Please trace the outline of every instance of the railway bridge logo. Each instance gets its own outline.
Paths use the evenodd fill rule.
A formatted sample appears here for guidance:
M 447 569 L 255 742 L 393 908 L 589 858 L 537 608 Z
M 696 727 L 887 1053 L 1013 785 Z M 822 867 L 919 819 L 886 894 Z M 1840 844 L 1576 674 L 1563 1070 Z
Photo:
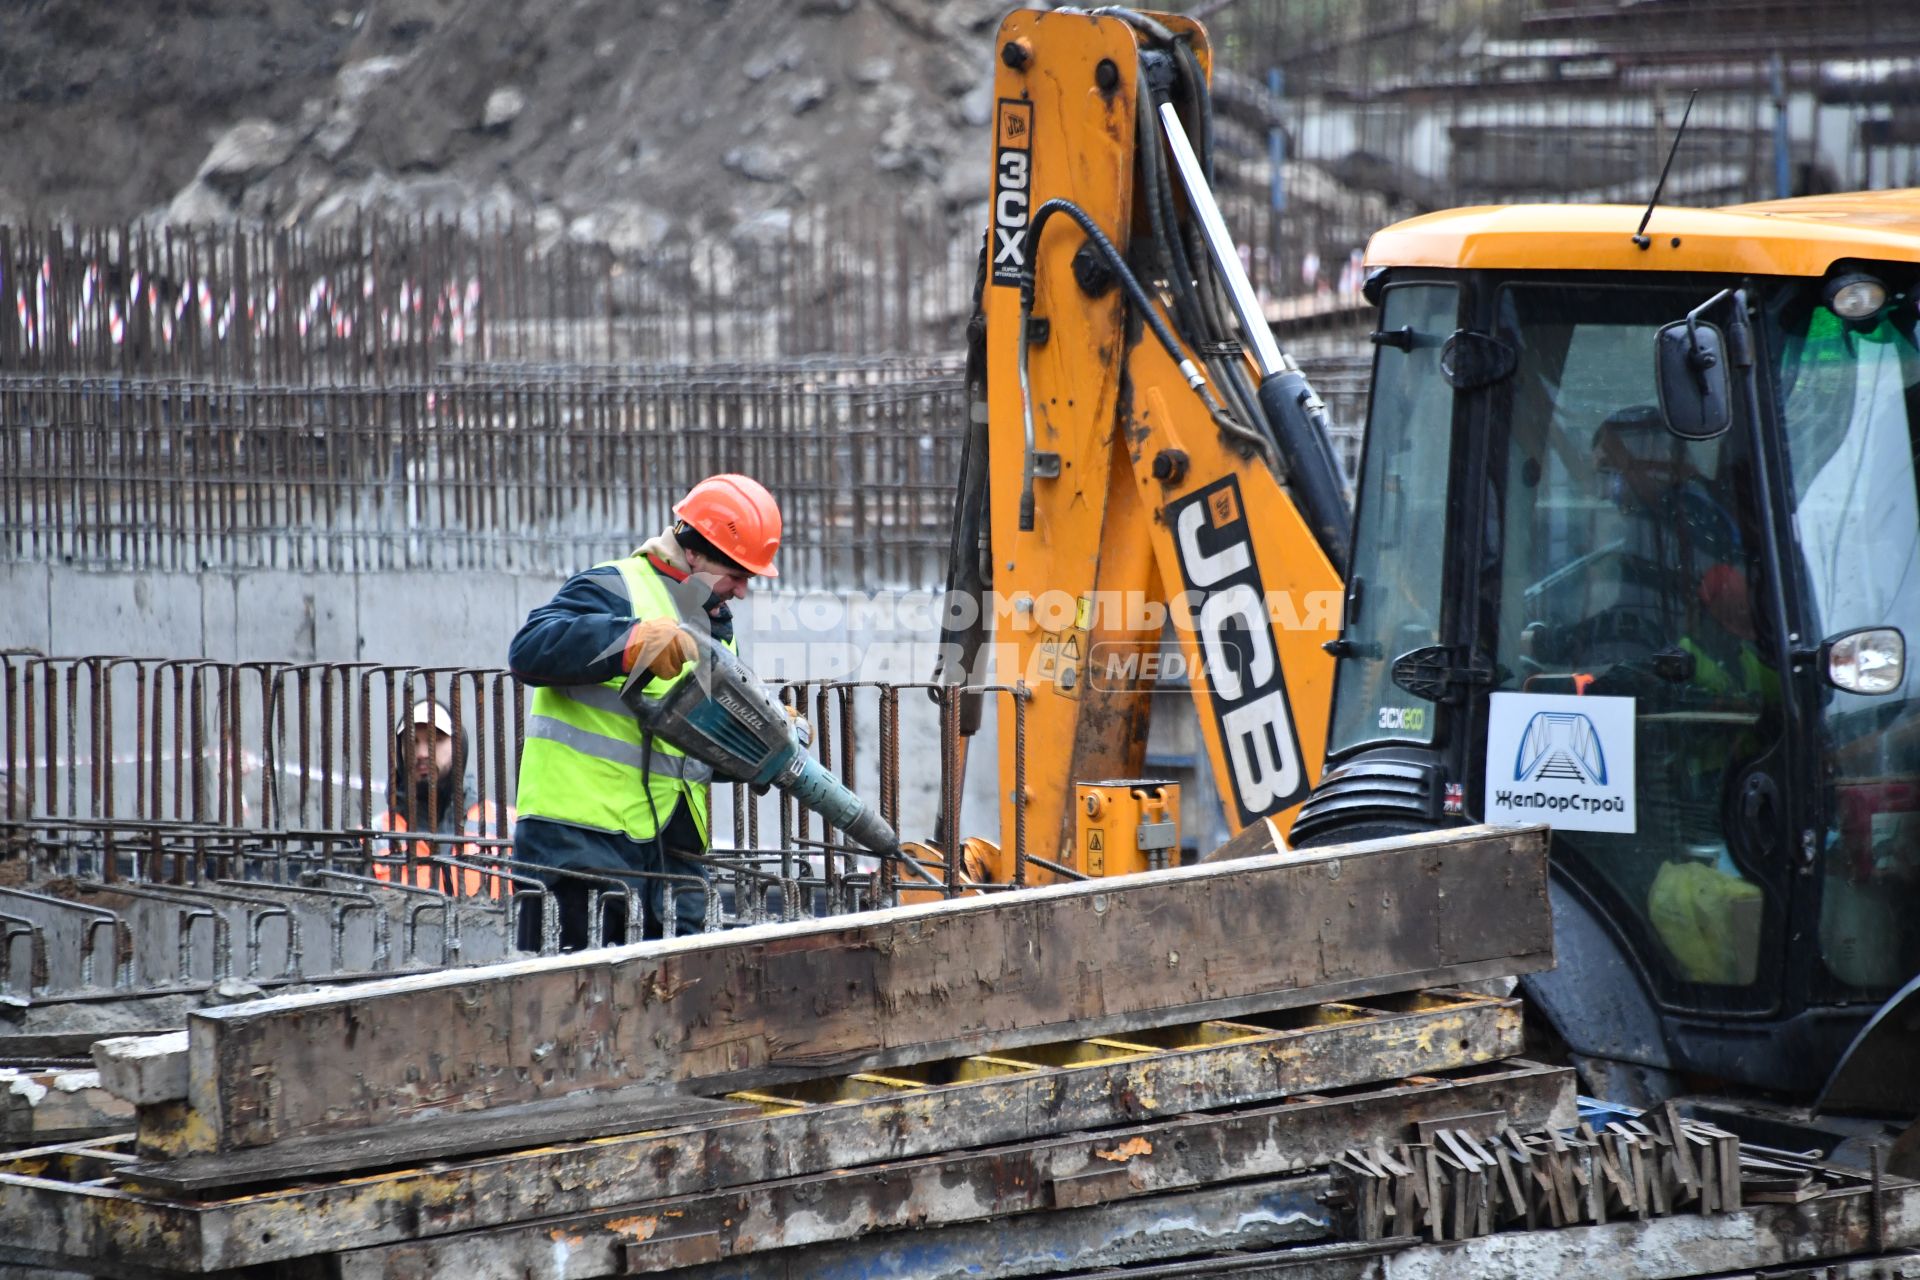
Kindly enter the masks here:
M 1608 768 L 1600 736 L 1588 716 L 1579 712 L 1540 711 L 1532 716 L 1522 734 L 1515 760 L 1513 777 L 1516 782 L 1552 781 L 1603 786 L 1608 783 Z

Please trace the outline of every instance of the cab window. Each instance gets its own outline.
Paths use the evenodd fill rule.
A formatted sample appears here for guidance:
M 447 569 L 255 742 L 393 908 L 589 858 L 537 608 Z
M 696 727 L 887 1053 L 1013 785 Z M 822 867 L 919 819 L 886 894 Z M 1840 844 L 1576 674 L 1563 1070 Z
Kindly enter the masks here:
M 1513 284 L 1500 293 L 1501 334 L 1518 349 L 1500 487 L 1503 534 L 1493 660 L 1501 692 L 1623 699 L 1634 723 L 1634 811 L 1632 831 L 1580 830 L 1578 822 L 1556 821 L 1556 857 L 1589 890 L 1611 904 L 1609 912 L 1675 1003 L 1760 1001 L 1773 963 L 1765 938 L 1782 920 L 1769 869 L 1735 814 L 1738 798 L 1784 731 L 1777 640 L 1768 630 L 1753 482 L 1743 430 L 1709 441 L 1687 441 L 1666 430 L 1654 382 L 1654 336 L 1659 327 L 1697 305 L 1712 291 Z M 1524 788 L 1523 766 L 1571 770 L 1603 768 L 1570 737 L 1563 759 L 1543 750 L 1535 761 L 1487 759 L 1488 776 Z
M 1786 440 L 1800 576 L 1814 640 L 1865 627 L 1898 627 L 1906 637 L 1909 670 L 1902 687 L 1889 694 L 1864 697 L 1810 681 L 1820 700 L 1821 866 L 1820 949 L 1831 997 L 1877 1000 L 1920 970 L 1920 718 L 1920 688 L 1911 672 L 1920 632 L 1920 489 L 1916 489 L 1916 421 L 1920 419 L 1920 360 L 1911 308 L 1850 325 L 1822 306 L 1810 284 L 1791 292 L 1773 309 L 1775 347 L 1780 351 L 1778 398 Z

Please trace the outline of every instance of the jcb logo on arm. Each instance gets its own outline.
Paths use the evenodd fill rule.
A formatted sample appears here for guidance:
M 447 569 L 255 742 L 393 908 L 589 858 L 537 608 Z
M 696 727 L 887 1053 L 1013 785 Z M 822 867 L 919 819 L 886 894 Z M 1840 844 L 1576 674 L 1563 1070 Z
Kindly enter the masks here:
M 1191 628 L 1201 651 L 1217 733 L 1229 760 L 1234 803 L 1241 825 L 1286 808 L 1305 796 L 1308 786 L 1275 639 L 1237 480 L 1230 476 L 1168 505 L 1183 585 L 1184 616 L 1177 623 Z
M 1018 285 L 1027 266 L 1027 234 L 1031 216 L 1031 159 L 1032 103 L 1015 99 L 1001 99 L 998 105 L 994 183 L 991 257 L 992 281 L 998 285 Z

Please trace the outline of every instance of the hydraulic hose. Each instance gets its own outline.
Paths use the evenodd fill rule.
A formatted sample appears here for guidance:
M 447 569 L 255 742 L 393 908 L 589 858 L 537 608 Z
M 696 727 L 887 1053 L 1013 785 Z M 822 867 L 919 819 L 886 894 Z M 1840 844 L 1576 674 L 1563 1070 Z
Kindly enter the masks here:
M 1203 361 L 1221 398 L 1236 422 L 1260 423 L 1264 416 L 1238 358 L 1240 350 L 1218 305 L 1218 290 L 1211 273 L 1204 243 L 1191 226 L 1181 228 L 1172 178 L 1162 154 L 1158 118 L 1165 96 L 1155 88 L 1148 60 L 1143 54 L 1137 79 L 1137 154 L 1141 169 L 1142 196 L 1148 217 L 1151 238 L 1172 298 L 1171 315 L 1182 342 Z M 1194 114 L 1201 117 L 1203 143 L 1210 165 L 1211 125 L 1203 78 L 1189 44 L 1159 22 L 1130 10 L 1110 9 L 1105 11 L 1130 23 L 1158 45 L 1174 50 L 1170 63 L 1173 81 Z M 1283 470 L 1270 451 L 1262 451 L 1277 472 Z
M 1332 449 L 1325 409 L 1300 371 L 1273 340 L 1218 209 L 1176 112 L 1169 104 L 1161 108 L 1166 137 L 1218 276 L 1229 285 L 1243 330 L 1253 344 L 1262 375 L 1258 399 L 1265 421 L 1287 464 L 1288 474 L 1284 477 L 1325 555 L 1338 572 L 1347 572 L 1351 516 Z
M 1143 67 L 1139 78 L 1136 151 L 1141 165 L 1143 194 L 1153 245 L 1161 259 L 1173 300 L 1172 314 L 1178 334 L 1191 350 L 1199 351 L 1206 336 L 1203 318 L 1195 303 L 1190 285 L 1192 266 L 1176 233 L 1177 215 L 1162 157 L 1154 99 Z
M 1046 224 L 1055 213 L 1063 213 L 1074 221 L 1113 270 L 1127 296 L 1161 346 L 1176 363 L 1183 378 L 1200 399 L 1219 430 L 1244 449 L 1273 465 L 1272 445 L 1266 437 L 1235 420 L 1209 386 L 1207 380 L 1186 353 L 1117 247 L 1086 211 L 1070 200 L 1053 198 L 1044 203 L 1036 210 L 1030 232 L 1030 244 L 1039 245 Z M 1018 357 L 1027 458 L 1021 497 L 1021 531 L 1033 529 L 1033 455 L 1034 433 L 1027 367 L 1029 321 L 1035 292 L 1035 276 L 1031 270 L 1023 276 L 1020 291 Z
M 990 483 L 986 370 L 986 319 L 983 306 L 988 257 L 983 246 L 977 265 L 974 289 L 974 313 L 967 326 L 966 382 L 967 409 L 949 545 L 946 596 L 941 615 L 939 655 L 932 678 L 937 684 L 973 685 L 986 634 L 984 598 L 991 585 L 992 569 L 988 532 Z M 960 732 L 967 737 L 978 731 L 982 716 L 981 694 L 962 694 Z M 928 688 L 928 698 L 938 703 L 940 690 Z M 958 603 L 964 599 L 975 606 L 969 610 Z

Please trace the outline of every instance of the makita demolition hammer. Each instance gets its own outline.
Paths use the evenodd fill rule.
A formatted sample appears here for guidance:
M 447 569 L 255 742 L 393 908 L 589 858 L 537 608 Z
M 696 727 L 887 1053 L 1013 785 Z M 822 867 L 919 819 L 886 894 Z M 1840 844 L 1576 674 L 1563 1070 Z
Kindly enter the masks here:
M 698 647 L 696 668 L 661 697 L 649 697 L 643 692 L 652 675 L 646 668 L 637 668 L 622 688 L 621 699 L 636 716 L 643 731 L 709 766 L 720 780 L 777 788 L 818 814 L 853 841 L 879 854 L 898 853 L 898 836 L 882 818 L 805 751 L 795 735 L 789 715 L 732 653 L 693 629 L 684 629 Z

